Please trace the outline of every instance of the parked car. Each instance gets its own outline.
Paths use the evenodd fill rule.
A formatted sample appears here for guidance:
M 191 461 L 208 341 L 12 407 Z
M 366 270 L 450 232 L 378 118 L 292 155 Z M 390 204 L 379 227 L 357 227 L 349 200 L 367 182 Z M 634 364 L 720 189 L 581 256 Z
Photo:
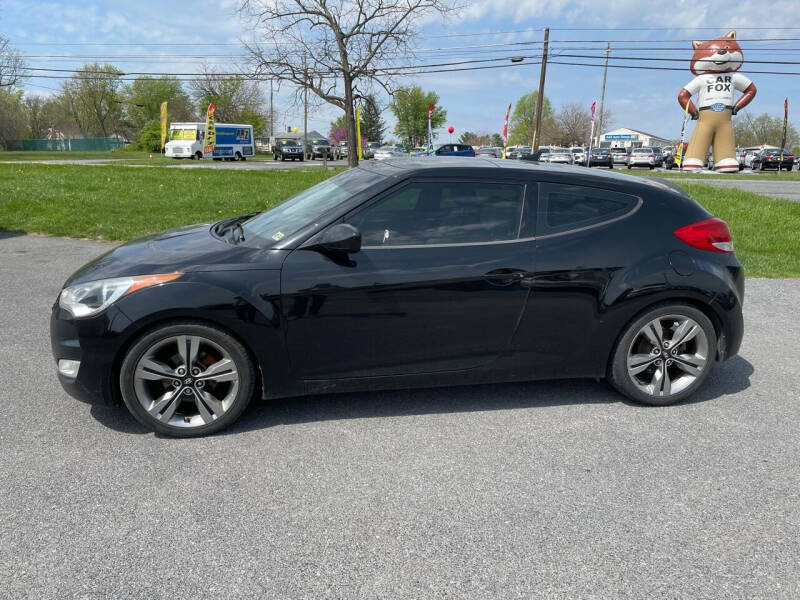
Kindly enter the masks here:
M 410 152 L 410 156 L 426 156 L 428 153 L 427 147 L 425 146 L 415 146 Z
M 775 169 L 779 171 L 783 169 L 791 171 L 794 164 L 794 156 L 790 151 L 777 149 L 764 149 L 757 155 L 753 159 L 751 163 L 751 169 L 758 170 Z
M 364 149 L 364 156 L 367 158 L 374 158 L 375 153 L 378 149 L 382 147 L 381 142 L 368 142 Z
M 343 159 L 344 158 L 348 157 L 349 149 L 348 143 L 347 140 L 341 140 L 338 144 L 340 155 Z
M 485 157 L 494 158 L 502 158 L 502 148 L 494 147 L 484 147 L 476 150 L 476 155 Z
M 374 156 L 375 160 L 382 160 L 395 157 L 399 157 L 405 155 L 406 153 L 404 148 L 400 146 L 383 146 L 375 151 Z
M 440 145 L 435 151 L 435 156 L 448 156 L 471 157 L 476 157 L 476 152 L 472 146 L 467 144 L 450 143 Z
M 610 169 L 614 169 L 613 157 L 609 148 L 592 148 L 589 166 L 602 166 L 607 167 Z
M 639 148 L 633 148 L 627 162 L 627 168 L 630 169 L 633 167 L 648 167 L 649 169 L 653 169 L 655 165 L 655 155 L 653 147 L 641 147 Z
M 232 425 L 255 395 L 267 399 L 322 393 L 568 377 L 605 378 L 620 392 L 635 402 L 663 406 L 688 398 L 700 387 L 716 363 L 737 354 L 743 335 L 742 308 L 744 277 L 725 222 L 711 215 L 676 185 L 593 171 L 444 157 L 429 161 L 407 159 L 365 163 L 329 179 L 264 212 L 172 230 L 119 246 L 78 270 L 65 283 L 51 312 L 51 344 L 60 383 L 69 394 L 91 403 L 122 403 L 145 426 L 167 436 L 186 437 L 208 434 Z
M 624 148 L 617 147 L 610 149 L 614 164 L 626 164 L 628 157 L 628 151 Z
M 276 160 L 286 161 L 287 159 L 304 161 L 304 155 L 303 148 L 299 142 L 293 139 L 291 140 L 278 140 L 273 148 L 273 159 Z
M 573 159 L 573 163 L 576 164 L 582 165 L 586 164 L 587 149 L 580 147 L 573 147 L 570 149 Z
M 313 139 L 309 141 L 309 151 L 308 155 L 312 160 L 316 158 L 326 158 L 329 160 L 338 160 L 341 156 L 338 147 L 332 146 L 328 140 L 323 138 L 324 139 Z
M 660 147 L 653 147 L 654 159 L 654 165 L 657 167 L 663 167 L 664 165 L 665 158 L 662 152 Z
M 573 164 L 573 156 L 571 152 L 568 148 L 560 147 L 550 147 L 548 153 L 540 157 L 540 161 L 544 161 L 552 163 L 569 164 Z
M 522 156 L 530 156 L 532 149 L 528 146 L 516 146 L 514 147 L 507 148 L 506 153 L 506 158 L 511 159 L 519 159 L 524 157 Z

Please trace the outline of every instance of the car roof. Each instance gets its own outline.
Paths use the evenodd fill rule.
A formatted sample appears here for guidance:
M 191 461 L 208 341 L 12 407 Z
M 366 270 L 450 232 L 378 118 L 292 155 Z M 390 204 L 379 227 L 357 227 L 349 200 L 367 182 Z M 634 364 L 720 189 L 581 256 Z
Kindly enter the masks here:
M 582 167 L 530 161 L 508 160 L 478 157 L 440 157 L 407 157 L 377 161 L 361 162 L 357 168 L 399 179 L 417 176 L 470 177 L 478 177 L 519 179 L 528 175 L 535 179 L 574 183 L 578 185 L 589 185 L 605 186 L 638 194 L 655 189 L 676 192 L 674 187 L 654 178 L 642 178 L 607 170 L 586 169 Z

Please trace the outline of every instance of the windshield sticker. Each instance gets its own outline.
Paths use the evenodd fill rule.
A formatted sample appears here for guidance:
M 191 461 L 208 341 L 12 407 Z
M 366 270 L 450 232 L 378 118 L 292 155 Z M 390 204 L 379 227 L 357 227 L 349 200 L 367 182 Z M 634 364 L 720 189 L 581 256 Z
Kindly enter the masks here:
M 282 239 L 285 235 L 284 233 L 279 231 L 280 232 L 278 232 L 272 236 L 272 238 L 274 241 L 278 241 Z

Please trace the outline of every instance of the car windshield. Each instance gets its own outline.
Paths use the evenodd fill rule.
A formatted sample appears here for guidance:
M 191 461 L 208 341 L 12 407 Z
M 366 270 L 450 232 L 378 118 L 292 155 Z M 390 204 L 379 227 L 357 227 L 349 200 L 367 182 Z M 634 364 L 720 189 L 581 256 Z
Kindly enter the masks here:
M 638 148 L 633 151 L 634 153 L 639 154 L 648 154 L 653 152 L 653 148 L 643 147 L 642 148 Z
M 273 242 L 277 242 L 308 225 L 350 197 L 373 186 L 384 177 L 374 172 L 363 169 L 355 168 L 328 179 L 302 192 L 283 203 L 244 222 L 243 227 L 245 237 L 254 236 Z
M 379 150 L 381 152 L 392 152 L 396 151 L 396 148 L 392 146 L 382 146 L 384 147 L 380 147 Z
M 551 152 L 556 153 L 567 153 L 570 151 L 565 148 L 558 147 L 551 149 Z
M 584 152 L 584 150 L 583 148 L 575 147 L 573 148 L 571 148 L 571 152 L 575 153 L 579 153 Z
M 313 139 L 312 142 L 315 145 L 328 145 L 328 141 L 325 139 Z
M 372 142 L 368 144 L 368 147 L 373 148 L 378 148 L 382 145 L 380 143 L 376 142 Z
M 282 146 L 299 146 L 299 143 L 293 140 L 283 140 L 279 142 Z
M 600 155 L 607 155 L 609 154 L 609 150 L 607 149 L 593 149 L 591 154 Z

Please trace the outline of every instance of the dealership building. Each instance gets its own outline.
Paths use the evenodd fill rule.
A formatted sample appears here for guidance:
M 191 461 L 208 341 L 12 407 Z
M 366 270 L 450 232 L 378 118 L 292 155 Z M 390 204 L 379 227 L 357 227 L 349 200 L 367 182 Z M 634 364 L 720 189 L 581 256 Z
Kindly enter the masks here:
M 626 128 L 620 128 L 599 135 L 599 147 L 623 147 L 625 148 L 648 147 L 652 146 L 659 147 L 672 145 L 672 141 L 649 133 Z

